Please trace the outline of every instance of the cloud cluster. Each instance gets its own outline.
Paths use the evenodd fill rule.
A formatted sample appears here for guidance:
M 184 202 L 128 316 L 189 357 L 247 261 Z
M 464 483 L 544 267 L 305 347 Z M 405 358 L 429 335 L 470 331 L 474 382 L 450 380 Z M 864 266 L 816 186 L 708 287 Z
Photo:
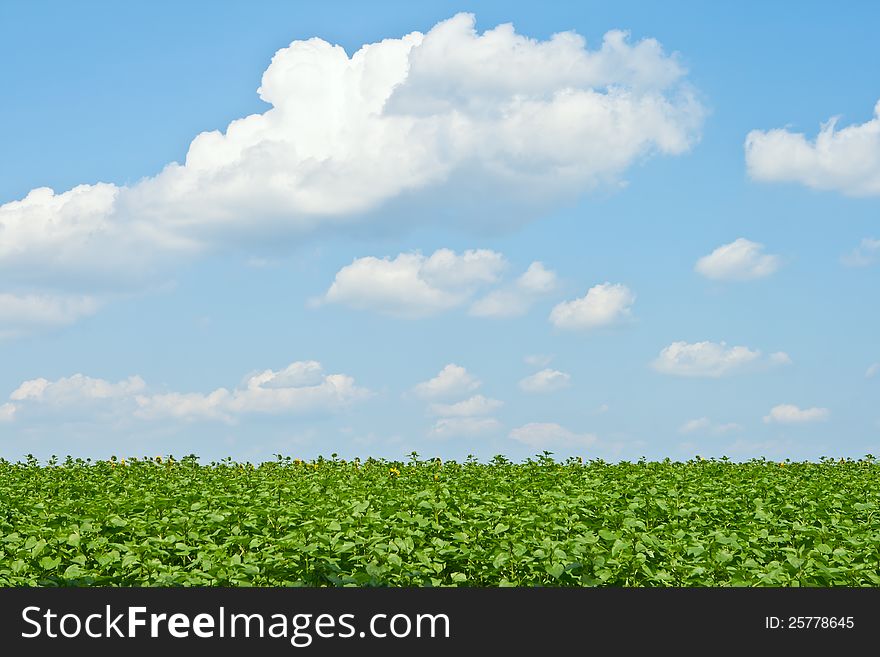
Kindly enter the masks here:
M 438 417 L 429 432 L 430 436 L 440 438 L 452 438 L 490 433 L 500 428 L 501 423 L 491 415 L 503 406 L 503 401 L 488 398 L 480 394 L 467 396 L 481 386 L 481 382 L 460 366 L 450 362 L 436 376 L 415 386 L 413 390 L 416 396 L 422 399 L 435 401 L 428 406 L 429 414 Z M 445 404 L 436 400 L 446 400 Z
M 331 303 L 342 304 L 351 308 L 376 312 L 394 317 L 410 319 L 427 317 L 462 306 L 471 301 L 479 290 L 498 283 L 508 264 L 502 254 L 489 250 L 468 250 L 459 255 L 449 249 L 439 249 L 428 257 L 418 252 L 402 253 L 393 258 L 361 257 L 339 270 L 327 292 L 312 304 Z M 556 274 L 536 261 L 511 284 L 493 289 L 470 305 L 469 314 L 474 316 L 502 318 L 523 315 L 539 299 L 556 289 Z
M 734 242 L 720 246 L 708 255 L 701 257 L 695 265 L 695 271 L 709 279 L 728 281 L 743 281 L 761 278 L 771 275 L 779 268 L 781 261 L 780 256 L 761 253 L 765 245 L 742 238 L 738 238 Z
M 354 402 L 368 398 L 372 392 L 356 385 L 352 377 L 342 374 L 324 374 L 320 363 L 313 361 L 294 362 L 285 369 L 277 372 L 268 370 L 248 376 L 242 386 L 233 389 L 219 388 L 209 393 L 156 392 L 150 390 L 144 380 L 136 375 L 115 383 L 78 374 L 52 381 L 42 378 L 25 381 L 10 395 L 11 403 L 5 404 L 6 411 L 0 411 L 11 418 L 20 409 L 26 411 L 34 407 L 57 412 L 74 411 L 85 406 L 102 408 L 106 411 L 148 420 L 168 419 L 233 421 L 244 414 L 308 414 L 340 411 Z
M 762 419 L 766 423 L 801 424 L 828 420 L 831 412 L 826 408 L 814 407 L 802 409 L 792 404 L 782 404 L 773 407 L 768 414 Z
M 704 110 L 689 88 L 683 67 L 652 38 L 632 43 L 624 32 L 608 32 L 598 49 L 590 50 L 581 36 L 569 31 L 541 41 L 518 34 L 509 23 L 478 34 L 472 14 L 458 14 L 428 30 L 365 45 L 349 57 L 343 48 L 316 38 L 294 42 L 275 53 L 257 92 L 269 109 L 232 121 L 225 130 L 200 133 L 190 144 L 183 163 L 171 162 L 161 172 L 129 186 L 85 184 L 59 194 L 48 188 L 33 189 L 26 197 L 0 206 L 0 280 L 18 279 L 53 289 L 77 279 L 121 281 L 161 269 L 156 262 L 208 250 L 296 240 L 324 231 L 391 221 L 406 223 L 455 219 L 463 222 L 520 222 L 598 186 L 619 184 L 627 169 L 653 155 L 679 155 L 689 150 L 699 137 Z M 441 294 L 434 302 L 442 305 L 450 301 Z
M 771 365 L 786 365 L 791 363 L 790 357 L 784 352 L 775 352 L 764 358 L 760 350 L 753 350 L 744 346 L 729 346 L 724 342 L 716 343 L 708 341 L 693 343 L 677 341 L 662 349 L 659 355 L 652 363 L 653 368 L 660 373 L 686 377 L 698 377 L 717 378 L 745 371 L 755 367 Z
M 552 309 L 549 319 L 555 327 L 568 330 L 580 330 L 593 329 L 616 324 L 631 316 L 631 307 L 637 297 L 626 285 L 606 283 L 592 286 L 584 296 L 570 301 L 561 302 Z
M 839 130 L 836 127 L 838 119 L 833 118 L 822 125 L 815 140 L 809 141 L 803 133 L 794 133 L 787 129 L 753 130 L 746 136 L 745 153 L 748 172 L 753 179 L 768 182 L 795 182 L 819 190 L 834 190 L 853 196 L 880 196 L 880 101 L 875 105 L 873 118 L 862 124 L 851 125 Z

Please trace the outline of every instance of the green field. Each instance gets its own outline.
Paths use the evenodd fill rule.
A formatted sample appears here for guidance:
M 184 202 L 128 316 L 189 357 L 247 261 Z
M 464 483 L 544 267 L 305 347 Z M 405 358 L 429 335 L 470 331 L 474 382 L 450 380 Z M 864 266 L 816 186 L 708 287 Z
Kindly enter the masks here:
M 880 586 L 880 465 L 873 459 L 779 463 L 761 459 L 737 464 L 726 459 L 651 462 L 555 461 L 547 453 L 518 464 L 497 456 L 491 463 L 411 459 L 407 461 L 323 459 L 307 462 L 286 458 L 258 465 L 222 461 L 201 465 L 193 455 L 182 459 L 74 460 L 47 463 L 0 461 L 0 585 L 5 586 L 343 586 Z

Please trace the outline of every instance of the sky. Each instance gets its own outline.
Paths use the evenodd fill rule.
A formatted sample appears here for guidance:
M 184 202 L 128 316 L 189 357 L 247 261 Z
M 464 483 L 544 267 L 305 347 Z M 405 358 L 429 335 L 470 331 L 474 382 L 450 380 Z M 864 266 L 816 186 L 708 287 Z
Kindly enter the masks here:
M 0 8 L 0 458 L 183 455 L 261 461 L 276 455 L 403 458 L 414 450 L 425 457 L 521 460 L 541 453 L 613 460 L 713 457 L 808 460 L 880 454 L 880 72 L 875 63 L 879 6 L 863 1 L 831 14 L 823 3 L 516 3 L 512 2 L 134 3 L 7 1 Z

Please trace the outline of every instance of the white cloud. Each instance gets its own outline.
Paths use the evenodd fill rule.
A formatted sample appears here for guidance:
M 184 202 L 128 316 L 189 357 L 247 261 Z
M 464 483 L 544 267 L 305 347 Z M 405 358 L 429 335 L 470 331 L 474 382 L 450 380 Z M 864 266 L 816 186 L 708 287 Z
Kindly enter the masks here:
M 16 409 L 15 405 L 9 403 L 5 403 L 0 406 L 0 422 L 8 422 L 13 420 L 15 415 Z
M 323 298 L 327 303 L 341 303 L 360 310 L 371 310 L 389 315 L 407 318 L 423 317 L 454 308 L 466 302 L 479 287 L 497 281 L 506 264 L 502 254 L 487 250 L 470 250 L 458 255 L 448 249 L 439 249 L 429 257 L 418 253 L 400 254 L 394 259 L 369 257 L 359 258 L 340 270 Z
M 543 393 L 556 391 L 568 387 L 571 379 L 570 375 L 560 371 L 547 368 L 535 373 L 520 380 L 519 386 L 523 391 L 531 393 Z
M 841 260 L 845 265 L 853 267 L 860 267 L 869 266 L 880 261 L 880 239 L 866 238 L 861 240 L 859 247 L 842 257 Z
M 763 254 L 764 245 L 742 238 L 738 238 L 734 242 L 717 247 L 711 254 L 701 257 L 695 265 L 695 271 L 708 278 L 717 280 L 740 281 L 751 280 L 768 276 L 774 273 L 779 267 L 782 259 L 776 255 Z
M 574 300 L 560 303 L 553 308 L 549 318 L 551 323 L 558 328 L 575 330 L 580 329 L 590 329 L 615 324 L 630 316 L 631 312 L 631 307 L 636 298 L 629 288 L 621 284 L 612 284 L 607 282 L 590 288 L 585 296 Z
M 523 360 L 525 364 L 534 367 L 544 367 L 549 364 L 552 360 L 552 356 L 543 354 L 533 354 L 525 356 Z
M 416 385 L 413 390 L 417 396 L 424 399 L 447 399 L 468 394 L 475 390 L 481 385 L 480 381 L 467 372 L 465 368 L 450 362 L 434 378 Z
M 511 285 L 500 289 L 494 290 L 476 301 L 471 306 L 469 313 L 475 316 L 500 318 L 524 315 L 538 299 L 554 291 L 557 284 L 557 278 L 555 272 L 546 269 L 541 262 L 536 261 Z
M 871 364 L 865 372 L 865 378 L 872 378 L 879 374 L 880 374 L 880 362 Z
M 807 423 L 827 420 L 830 415 L 830 411 L 826 408 L 822 408 L 814 407 L 805 409 L 801 409 L 795 405 L 789 404 L 783 404 L 773 407 L 770 411 L 763 419 L 766 424 L 771 422 L 788 424 Z
M 125 187 L 101 182 L 58 193 L 44 186 L 20 199 L 0 205 L 0 279 L 62 287 L 81 277 L 101 286 L 163 271 L 160 263 L 212 249 L 298 241 L 322 231 L 361 230 L 377 222 L 397 227 L 452 218 L 464 225 L 492 222 L 511 225 L 546 213 L 546 208 L 598 187 L 618 187 L 629 168 L 654 155 L 683 155 L 699 139 L 704 110 L 687 84 L 685 69 L 652 38 L 632 43 L 624 32 L 608 31 L 598 49 L 589 50 L 581 36 L 569 31 L 542 41 L 517 34 L 509 23 L 478 34 L 473 15 L 459 14 L 424 33 L 415 32 L 365 45 L 349 57 L 343 48 L 316 38 L 296 41 L 275 53 L 257 92 L 270 108 L 232 121 L 223 131 L 202 132 L 192 140 L 182 163 L 172 162 L 156 175 Z M 427 306 L 449 302 L 441 295 Z
M 780 365 L 784 366 L 793 364 L 793 361 L 789 355 L 785 352 L 780 351 L 769 354 L 769 362 L 774 365 Z
M 39 331 L 68 325 L 83 317 L 95 313 L 100 305 L 96 298 L 88 296 L 34 294 L 18 295 L 0 292 L 0 338 L 13 338 Z
M 695 433 L 698 432 L 719 435 L 738 430 L 742 428 L 738 423 L 726 423 L 716 424 L 706 417 L 702 417 L 687 421 L 679 428 L 679 432 L 683 434 Z
M 677 341 L 662 349 L 657 359 L 653 361 L 652 366 L 656 371 L 667 374 L 690 377 L 705 377 L 716 378 L 744 371 L 754 367 L 773 365 L 778 366 L 792 363 L 790 357 L 783 352 L 775 352 L 764 360 L 760 351 L 741 346 L 728 347 L 725 342 L 717 343 L 707 341 L 692 343 Z
M 351 376 L 339 374 L 324 375 L 319 364 L 314 361 L 292 363 L 286 370 L 275 372 L 268 370 L 249 377 L 243 387 L 230 390 L 220 388 L 209 393 L 151 392 L 141 377 L 135 376 L 115 383 L 78 374 L 53 381 L 42 378 L 25 381 L 10 395 L 10 399 L 17 402 L 16 411 L 20 407 L 26 410 L 33 405 L 60 410 L 80 408 L 84 405 L 98 405 L 120 414 L 128 413 L 143 419 L 215 419 L 230 421 L 241 414 L 256 413 L 307 413 L 339 410 L 354 402 L 370 396 L 370 391 L 356 386 Z
M 597 437 L 593 434 L 577 434 L 555 423 L 529 423 L 510 431 L 509 438 L 536 449 L 589 447 L 597 444 Z
M 245 379 L 246 388 L 251 389 L 260 387 L 269 389 L 278 388 L 312 386 L 319 385 L 323 379 L 323 368 L 320 362 L 313 361 L 296 361 L 283 370 L 277 372 L 270 370 L 264 370 L 263 372 L 251 375 Z
M 251 376 L 246 380 L 244 388 L 238 388 L 230 392 L 224 388 L 217 389 L 208 394 L 192 393 L 171 393 L 137 397 L 138 409 L 135 414 L 139 417 L 150 419 L 169 417 L 193 419 L 219 419 L 228 420 L 238 415 L 252 413 L 275 414 L 289 413 L 296 414 L 322 413 L 341 410 L 354 402 L 365 399 L 372 394 L 369 390 L 357 386 L 353 378 L 343 374 L 324 375 L 322 367 L 316 361 L 294 362 L 284 370 L 277 372 L 270 370 Z
M 429 412 L 434 415 L 445 417 L 460 417 L 481 416 L 490 415 L 501 407 L 504 403 L 498 400 L 487 398 L 482 395 L 475 395 L 465 400 L 450 404 L 434 403 L 429 406 Z
M 862 124 L 851 125 L 840 130 L 836 129 L 837 118 L 833 118 L 822 125 L 815 141 L 809 141 L 803 133 L 793 133 L 787 129 L 753 130 L 746 136 L 745 147 L 746 162 L 749 175 L 756 180 L 770 182 L 796 182 L 815 189 L 838 191 L 851 196 L 872 196 L 880 194 L 880 101 L 874 107 L 875 117 Z
M 220 420 L 226 422 L 233 422 L 231 411 L 232 392 L 224 388 L 219 388 L 208 394 L 196 393 L 181 393 L 175 392 L 150 395 L 143 395 L 136 397 L 138 407 L 133 414 L 137 417 L 150 420 L 165 419 L 170 418 L 188 420 Z
M 25 381 L 9 396 L 12 401 L 34 401 L 58 407 L 76 405 L 89 401 L 127 398 L 146 389 L 145 381 L 136 375 L 115 383 L 78 374 L 52 381 L 42 378 Z

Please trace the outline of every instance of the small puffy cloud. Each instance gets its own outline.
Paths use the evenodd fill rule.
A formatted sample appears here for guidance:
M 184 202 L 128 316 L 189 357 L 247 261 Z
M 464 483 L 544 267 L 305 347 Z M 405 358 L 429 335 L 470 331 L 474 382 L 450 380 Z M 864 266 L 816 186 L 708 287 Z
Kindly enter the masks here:
M 100 305 L 96 298 L 88 296 L 36 294 L 19 295 L 0 292 L 0 338 L 13 338 L 39 331 L 68 325 L 83 317 L 94 314 Z
M 447 404 L 439 403 L 434 403 L 429 406 L 429 411 L 431 414 L 443 417 L 460 417 L 481 416 L 490 415 L 503 406 L 503 402 L 495 399 L 486 398 L 482 395 L 476 395 L 459 402 Z
M 488 434 L 496 431 L 501 428 L 501 424 L 497 419 L 489 417 L 451 417 L 438 420 L 430 430 L 429 435 L 438 438 L 454 438 Z
M 868 238 L 861 239 L 860 245 L 851 252 L 843 256 L 840 260 L 846 265 L 852 267 L 863 267 L 872 265 L 880 261 L 880 239 Z
M 447 399 L 466 395 L 477 389 L 482 383 L 474 377 L 463 367 L 450 363 L 443 368 L 434 378 L 416 385 L 413 390 L 416 395 L 423 399 Z
M 784 366 L 793 364 L 793 361 L 789 355 L 785 352 L 780 351 L 769 354 L 769 362 L 774 365 L 779 365 Z
M 767 182 L 796 182 L 815 189 L 838 191 L 851 196 L 880 196 L 880 101 L 874 107 L 874 119 L 837 130 L 837 118 L 833 118 L 822 125 L 815 140 L 809 141 L 803 133 L 794 133 L 787 129 L 753 130 L 746 136 L 745 153 L 748 173 L 755 180 Z
M 700 274 L 710 279 L 732 281 L 743 281 L 761 278 L 771 275 L 778 269 L 781 263 L 781 259 L 778 255 L 763 254 L 764 245 L 742 238 L 738 238 L 733 242 L 720 246 L 708 255 L 701 257 L 695 265 L 695 270 Z
M 783 352 L 775 352 L 765 359 L 759 350 L 753 350 L 743 346 L 729 346 L 724 342 L 716 343 L 708 341 L 693 343 L 677 341 L 662 349 L 658 357 L 653 361 L 652 366 L 658 372 L 677 376 L 718 378 L 757 367 L 771 365 L 783 365 L 791 363 L 790 357 Z
M 557 277 L 555 272 L 546 269 L 540 261 L 534 261 L 528 268 L 516 281 L 516 287 L 523 292 L 538 295 L 542 295 L 550 293 L 554 291 L 557 285 Z
M 511 431 L 509 437 L 514 440 L 530 447 L 537 449 L 590 447 L 596 444 L 598 439 L 594 434 L 577 434 L 556 423 L 528 423 Z
M 869 379 L 874 377 L 880 374 L 880 362 L 871 364 L 865 372 L 865 378 Z
M 13 420 L 15 415 L 16 408 L 14 404 L 9 403 L 5 403 L 0 406 L 0 422 L 9 422 Z
M 570 386 L 571 375 L 560 371 L 547 368 L 535 373 L 520 380 L 519 386 L 523 391 L 531 393 L 543 393 L 556 391 Z
M 575 330 L 596 328 L 615 324 L 630 316 L 631 312 L 631 307 L 636 298 L 633 292 L 623 284 L 612 284 L 607 282 L 590 288 L 585 296 L 574 300 L 560 303 L 553 308 L 549 318 L 551 323 L 558 328 Z
M 459 255 L 448 249 L 439 249 L 429 257 L 417 253 L 400 254 L 393 259 L 369 257 L 359 258 L 340 270 L 323 298 L 326 303 L 340 303 L 359 310 L 369 310 L 397 317 L 416 318 L 428 316 L 457 307 L 469 300 L 478 288 L 497 281 L 506 264 L 502 254 L 488 250 L 469 250 Z
M 557 284 L 557 278 L 555 272 L 546 269 L 541 262 L 536 261 L 511 285 L 492 291 L 472 304 L 469 313 L 474 316 L 499 318 L 519 316 L 525 314 L 538 299 L 554 291 Z
M 716 424 L 706 417 L 702 417 L 687 421 L 679 428 L 679 432 L 683 434 L 698 433 L 707 433 L 719 435 L 738 430 L 742 428 L 738 423 L 728 423 Z
M 764 416 L 763 421 L 767 423 L 799 424 L 823 421 L 827 420 L 830 415 L 829 409 L 816 407 L 801 409 L 795 405 L 791 404 L 782 404 L 776 406 L 771 409 L 768 415 Z

